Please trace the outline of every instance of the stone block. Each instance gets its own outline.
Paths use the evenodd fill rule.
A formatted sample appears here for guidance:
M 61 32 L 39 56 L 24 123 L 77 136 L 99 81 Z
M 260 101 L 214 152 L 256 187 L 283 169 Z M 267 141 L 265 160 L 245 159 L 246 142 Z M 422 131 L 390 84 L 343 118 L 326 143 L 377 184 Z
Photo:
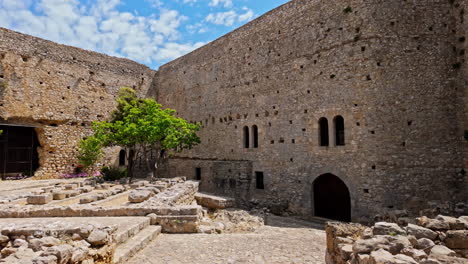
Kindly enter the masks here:
M 447 247 L 451 248 L 452 249 L 468 249 L 468 230 L 451 230 L 446 233 L 446 237 L 444 241 Z
M 418 225 L 408 224 L 408 226 L 406 228 L 408 235 L 412 235 L 414 236 L 418 239 L 423 238 L 427 238 L 433 240 L 437 238 L 438 234 L 430 229 L 419 226 Z
M 48 203 L 52 201 L 53 197 L 51 193 L 47 193 L 49 194 L 35 195 L 28 196 L 27 201 L 28 204 L 39 205 L 47 204 Z
M 60 191 L 59 192 L 55 192 L 51 195 L 53 195 L 53 200 L 61 200 L 65 199 L 68 195 L 66 192 Z
M 93 196 L 88 196 L 80 198 L 80 204 L 85 204 L 94 202 L 98 200 L 98 197 L 95 195 L 91 195 Z
M 224 209 L 232 207 L 235 205 L 235 200 L 231 198 L 212 195 L 201 193 L 197 193 L 195 196 L 197 203 L 205 207 L 212 209 Z
M 150 198 L 152 193 L 149 191 L 144 190 L 144 191 L 131 191 L 128 197 L 129 202 L 134 203 L 140 203 L 149 199 Z
M 72 184 L 68 184 L 64 185 L 64 189 L 67 190 L 73 190 L 77 188 L 78 188 L 78 184 L 74 183 L 70 183 Z

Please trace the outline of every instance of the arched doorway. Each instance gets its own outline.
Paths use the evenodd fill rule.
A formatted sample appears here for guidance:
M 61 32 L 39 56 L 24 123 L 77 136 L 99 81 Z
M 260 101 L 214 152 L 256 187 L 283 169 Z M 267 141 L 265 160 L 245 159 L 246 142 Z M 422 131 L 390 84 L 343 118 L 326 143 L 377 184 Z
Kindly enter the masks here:
M 314 207 L 315 216 L 336 220 L 349 222 L 351 219 L 351 204 L 349 191 L 345 183 L 338 177 L 332 174 L 323 174 L 316 179 L 313 183 Z

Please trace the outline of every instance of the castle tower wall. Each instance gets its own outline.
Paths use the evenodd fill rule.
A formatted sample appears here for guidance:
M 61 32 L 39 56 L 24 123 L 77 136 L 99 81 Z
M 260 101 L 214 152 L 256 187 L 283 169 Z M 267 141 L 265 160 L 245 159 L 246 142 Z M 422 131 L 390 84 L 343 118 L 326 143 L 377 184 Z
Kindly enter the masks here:
M 101 54 L 59 44 L 0 28 L 0 115 L 2 124 L 34 126 L 38 135 L 40 146 L 38 150 L 40 167 L 35 174 L 36 178 L 55 178 L 64 173 L 71 173 L 78 164 L 75 157 L 77 144 L 81 139 L 89 134 L 91 121 L 104 120 L 115 107 L 115 99 L 120 88 L 124 86 L 132 87 L 145 96 L 152 83 L 155 72 L 147 67 L 125 59 L 111 57 Z M 109 150 L 109 158 L 116 158 L 118 150 Z
M 455 204 L 466 196 L 467 178 L 464 173 L 466 143 L 463 138 L 465 125 L 464 90 L 460 78 L 466 69 L 452 47 L 457 44 L 456 28 L 465 28 L 456 24 L 454 4 L 449 1 L 364 1 L 356 0 L 341 2 L 295 0 L 282 6 L 188 55 L 162 66 L 157 75 L 158 102 L 179 111 L 180 116 L 204 124 L 201 133 L 202 144 L 175 157 L 167 167 L 168 174 L 195 177 L 196 167 L 202 170 L 202 189 L 241 197 L 242 203 L 267 205 L 277 211 L 301 215 L 305 217 L 314 215 L 313 183 L 320 175 L 334 174 L 349 187 L 353 221 L 369 221 L 374 215 L 395 209 L 406 209 L 415 214 L 426 208 L 453 211 Z M 258 126 L 259 148 L 245 148 L 243 127 L 251 128 Z M 335 146 L 334 120 L 338 115 L 344 118 L 345 146 Z M 329 146 L 319 146 L 319 121 L 327 117 L 330 140 Z M 265 189 L 256 189 L 256 172 L 263 172 Z

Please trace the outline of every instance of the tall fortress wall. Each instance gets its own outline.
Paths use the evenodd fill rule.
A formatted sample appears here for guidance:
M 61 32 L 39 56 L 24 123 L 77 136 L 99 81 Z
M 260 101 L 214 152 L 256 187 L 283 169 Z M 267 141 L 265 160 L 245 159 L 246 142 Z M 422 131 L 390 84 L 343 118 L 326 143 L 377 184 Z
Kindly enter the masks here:
M 405 209 L 416 215 L 422 208 L 438 208 L 443 211 L 466 210 L 461 201 L 468 201 L 468 178 L 464 169 L 466 165 L 466 86 L 465 39 L 467 1 L 376 1 L 357 0 L 336 2 L 312 0 L 294 0 L 207 45 L 160 68 L 157 75 L 158 100 L 165 106 L 177 109 L 181 117 L 204 124 L 201 133 L 202 144 L 172 160 L 167 169 L 172 174 L 193 177 L 201 169 L 202 189 L 234 195 L 251 204 L 264 204 L 276 210 L 307 216 L 315 215 L 314 181 L 321 175 L 330 173 L 341 179 L 350 191 L 352 220 L 363 221 L 388 210 Z M 244 148 L 243 128 L 256 125 L 259 131 L 259 148 Z M 338 115 L 344 118 L 345 146 L 335 146 L 333 119 Z M 319 120 L 324 117 L 329 121 L 330 146 L 319 146 Z M 255 171 L 264 174 L 264 189 L 256 189 Z
M 146 94 L 152 84 L 155 72 L 147 67 L 126 59 L 112 57 L 97 53 L 59 44 L 0 28 L 0 115 L 2 124 L 31 126 L 35 128 L 39 142 L 38 152 L 40 165 L 35 174 L 36 178 L 53 178 L 65 173 L 71 173 L 78 163 L 75 157 L 78 141 L 89 134 L 92 121 L 104 120 L 115 106 L 115 99 L 120 88 L 124 86 L 133 87 L 142 94 Z M 110 150 L 108 158 L 115 159 L 114 155 L 117 150 Z

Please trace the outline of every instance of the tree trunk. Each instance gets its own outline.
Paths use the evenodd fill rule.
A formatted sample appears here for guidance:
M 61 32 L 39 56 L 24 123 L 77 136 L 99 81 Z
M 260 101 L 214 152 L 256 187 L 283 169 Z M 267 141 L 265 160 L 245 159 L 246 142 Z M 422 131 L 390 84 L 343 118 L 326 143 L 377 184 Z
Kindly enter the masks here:
M 144 155 L 144 157 L 148 171 L 149 173 L 150 171 L 151 175 L 150 181 L 153 181 L 154 179 L 154 172 L 151 167 L 151 162 L 150 158 L 148 154 L 148 150 L 146 146 L 144 144 L 142 147 Z
M 129 148 L 128 157 L 127 162 L 128 160 L 127 167 L 127 171 L 129 179 L 129 183 L 132 183 L 133 177 L 133 171 L 135 156 L 135 151 L 134 147 L 130 147 L 132 148 Z

